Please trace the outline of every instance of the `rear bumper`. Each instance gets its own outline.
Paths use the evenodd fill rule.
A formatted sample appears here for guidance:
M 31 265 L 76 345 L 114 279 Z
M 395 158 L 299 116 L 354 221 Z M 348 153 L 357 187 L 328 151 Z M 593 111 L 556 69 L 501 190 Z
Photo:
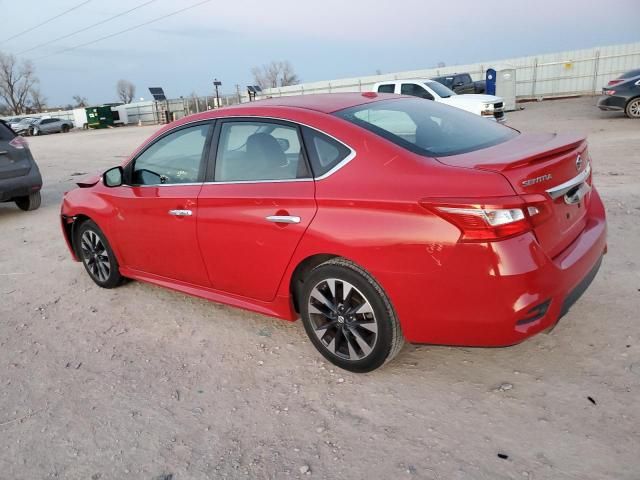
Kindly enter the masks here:
M 440 274 L 401 280 L 400 275 L 388 276 L 380 280 L 390 297 L 400 319 L 405 337 L 409 342 L 451 345 L 480 346 L 506 346 L 519 343 L 535 334 L 553 327 L 559 319 L 584 292 L 596 275 L 606 248 L 606 221 L 604 207 L 598 194 L 594 188 L 588 210 L 586 227 L 575 241 L 555 258 L 549 258 L 531 233 L 499 242 L 480 244 L 457 244 L 447 258 L 441 258 Z
M 623 111 L 626 105 L 627 99 L 624 97 L 613 95 L 602 96 L 598 100 L 597 105 L 599 109 L 607 111 Z
M 42 178 L 37 166 L 34 165 L 26 175 L 5 179 L 0 179 L 0 202 L 10 201 L 18 197 L 26 196 L 41 189 L 42 185 Z

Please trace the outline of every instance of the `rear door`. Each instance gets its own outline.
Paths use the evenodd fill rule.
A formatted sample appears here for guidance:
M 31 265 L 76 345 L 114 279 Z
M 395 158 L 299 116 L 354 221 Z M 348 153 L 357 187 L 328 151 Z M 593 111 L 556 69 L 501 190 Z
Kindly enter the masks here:
M 212 287 L 217 290 L 263 301 L 273 300 L 288 264 L 301 238 L 316 213 L 315 186 L 302 145 L 299 126 L 291 123 L 265 119 L 226 119 L 218 122 L 211 157 L 214 161 L 198 198 L 198 239 Z
M 18 177 L 26 175 L 32 167 L 31 158 L 26 142 L 21 138 L 17 137 L 13 131 L 4 122 L 0 122 L 0 181 L 6 179 Z

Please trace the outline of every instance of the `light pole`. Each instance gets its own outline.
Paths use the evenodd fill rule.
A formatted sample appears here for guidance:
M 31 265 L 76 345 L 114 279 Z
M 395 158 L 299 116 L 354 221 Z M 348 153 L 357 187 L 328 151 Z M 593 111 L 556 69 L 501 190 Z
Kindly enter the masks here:
M 216 78 L 214 78 L 214 82 L 213 83 L 215 88 L 216 98 L 216 106 L 219 107 L 220 107 L 220 102 L 219 93 L 218 86 L 219 88 L 222 84 L 223 83 Z

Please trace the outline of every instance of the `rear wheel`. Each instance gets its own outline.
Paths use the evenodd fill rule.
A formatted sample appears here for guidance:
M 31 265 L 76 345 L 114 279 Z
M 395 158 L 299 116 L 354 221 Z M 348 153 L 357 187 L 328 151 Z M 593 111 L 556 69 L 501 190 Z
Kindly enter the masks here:
M 66 125 L 66 124 L 62 126 L 62 133 L 66 133 L 70 131 L 69 125 Z
M 299 303 L 304 327 L 312 343 L 326 359 L 341 368 L 351 371 L 361 373 L 372 371 L 393 358 L 400 350 L 404 342 L 400 326 L 393 309 L 385 293 L 372 276 L 360 267 L 344 259 L 334 259 L 322 264 L 311 271 L 304 283 Z
M 87 272 L 93 281 L 99 286 L 105 288 L 113 288 L 122 283 L 123 279 L 119 272 L 119 266 L 116 258 L 104 234 L 98 226 L 92 220 L 87 220 L 80 225 L 76 230 L 74 240 L 74 244 L 81 260 Z
M 630 118 L 640 118 L 640 97 L 630 100 L 626 106 L 625 111 L 626 115 Z
M 19 197 L 14 200 L 17 206 L 22 210 L 26 211 L 30 211 L 35 210 L 39 208 L 41 204 L 41 195 L 40 191 L 31 193 L 27 196 Z

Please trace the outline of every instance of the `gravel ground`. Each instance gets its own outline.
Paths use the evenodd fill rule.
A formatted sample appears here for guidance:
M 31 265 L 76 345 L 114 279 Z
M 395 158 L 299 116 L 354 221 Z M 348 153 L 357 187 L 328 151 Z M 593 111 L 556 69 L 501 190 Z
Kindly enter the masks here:
M 578 130 L 589 134 L 596 180 L 609 212 L 609 253 L 594 284 L 551 334 L 542 334 L 518 346 L 498 350 L 407 345 L 392 363 L 371 374 L 357 375 L 335 369 L 315 353 L 299 322 L 289 323 L 230 308 L 134 281 L 114 290 L 102 290 L 92 283 L 80 264 L 71 261 L 60 232 L 58 214 L 61 197 L 79 174 L 115 165 L 157 127 L 136 127 L 45 136 L 29 139 L 44 176 L 43 207 L 35 212 L 20 212 L 12 203 L 0 206 L 0 479 L 130 479 L 286 478 L 555 479 L 640 479 L 640 334 L 639 330 L 640 278 L 638 250 L 640 230 L 640 122 L 597 111 L 593 97 L 525 104 L 525 110 L 508 114 L 509 122 L 521 130 Z

